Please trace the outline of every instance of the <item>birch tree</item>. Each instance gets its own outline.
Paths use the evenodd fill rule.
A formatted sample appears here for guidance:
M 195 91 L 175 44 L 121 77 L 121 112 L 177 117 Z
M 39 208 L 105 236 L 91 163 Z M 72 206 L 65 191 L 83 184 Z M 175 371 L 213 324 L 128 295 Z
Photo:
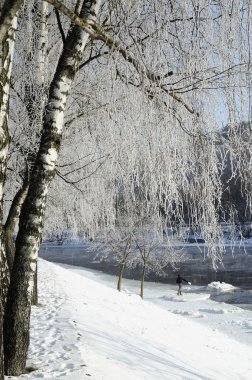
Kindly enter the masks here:
M 235 121 L 243 113 L 249 114 L 249 106 L 247 101 L 243 107 L 237 106 L 234 93 L 240 96 L 247 91 L 250 79 L 250 56 L 247 52 L 250 42 L 244 30 L 249 31 L 251 9 L 249 4 L 227 2 L 224 4 L 212 2 L 199 2 L 195 4 L 190 1 L 169 3 L 161 2 L 146 5 L 144 2 L 130 3 L 126 6 L 123 2 L 111 3 L 109 10 L 109 20 L 115 26 L 114 20 L 120 20 L 109 34 L 100 24 L 79 19 L 60 2 L 51 1 L 57 8 L 90 33 L 96 40 L 101 41 L 109 48 L 113 48 L 116 74 L 125 84 L 125 92 L 131 84 L 136 89 L 132 98 L 136 97 L 136 93 L 145 94 L 148 99 L 144 105 L 152 112 L 156 108 L 161 110 L 163 119 L 156 117 L 156 122 L 159 126 L 156 131 L 164 140 L 161 152 L 154 138 L 152 142 L 152 151 L 137 150 L 143 156 L 142 163 L 132 160 L 132 154 L 124 156 L 123 167 L 129 166 L 120 179 L 124 184 L 130 178 L 135 177 L 139 182 L 140 172 L 150 173 L 156 163 L 156 176 L 152 173 L 147 182 L 150 187 L 145 197 L 156 201 L 164 211 L 166 222 L 170 223 L 175 219 L 184 224 L 184 208 L 187 203 L 187 221 L 193 226 L 200 225 L 209 248 L 209 254 L 213 261 L 213 265 L 218 265 L 224 252 L 223 236 L 219 223 L 219 218 L 224 212 L 220 202 L 223 189 L 221 174 L 227 162 L 226 158 L 220 163 L 216 138 L 219 128 L 219 119 L 222 107 L 228 111 L 226 116 Z M 112 177 L 107 177 L 107 182 L 97 187 L 108 197 L 108 193 L 104 188 L 111 189 Z M 114 217 L 112 206 L 107 208 L 106 220 Z M 146 133 L 148 128 L 143 120 L 143 134 L 154 136 L 152 132 Z M 111 123 L 111 114 L 118 112 L 115 106 L 107 119 L 107 124 Z M 136 141 L 137 137 L 136 129 L 132 128 L 132 141 Z M 115 171 L 108 169 L 107 173 L 118 173 L 119 164 L 114 166 Z M 101 199 L 99 208 L 103 210 L 105 200 L 99 192 Z M 148 139 L 141 139 L 142 146 L 148 146 Z M 116 196 L 115 187 L 111 194 L 111 203 Z M 246 85 L 246 91 L 241 86 L 242 80 Z M 111 80 L 115 89 L 115 75 Z M 166 133 L 165 124 L 169 128 L 169 134 Z M 90 181 L 90 192 L 94 188 Z M 222 96 L 224 101 L 217 104 Z M 131 153 L 133 147 L 127 146 Z M 220 247 L 216 250 L 216 241 Z M 125 61 L 131 65 L 130 70 Z M 117 140 L 111 132 L 112 139 Z M 158 42 L 154 49 L 154 41 Z M 138 19 L 133 19 L 137 13 Z M 119 135 L 123 136 L 121 128 Z M 151 116 L 145 115 L 149 120 Z
M 146 276 L 146 275 L 152 266 L 155 265 L 154 262 L 158 263 L 157 255 L 153 254 L 153 250 L 155 250 L 154 241 L 150 239 L 150 230 L 146 233 L 142 232 L 142 236 L 139 236 L 139 235 L 135 237 L 136 246 L 139 251 L 142 267 L 142 272 L 140 282 L 141 283 L 140 294 L 141 298 L 145 297 L 144 296 L 144 284 Z
M 87 33 L 78 27 L 72 27 L 66 39 L 63 51 L 58 64 L 54 78 L 51 84 L 47 108 L 43 123 L 43 129 L 40 146 L 31 176 L 29 190 L 20 215 L 19 230 L 16 242 L 16 250 L 5 313 L 4 326 L 5 360 L 5 370 L 8 375 L 20 375 L 25 369 L 27 352 L 29 345 L 29 332 L 30 310 L 34 276 L 38 251 L 41 240 L 46 199 L 49 185 L 55 173 L 55 166 L 61 141 L 64 113 L 67 97 L 85 46 L 89 37 Z M 100 6 L 100 1 L 84 1 L 79 17 L 95 19 Z
M 149 109 L 145 116 L 145 120 L 149 120 L 150 128 L 144 120 L 144 115 L 141 121 L 143 134 L 153 139 L 138 139 L 137 128 L 127 128 L 125 136 L 120 128 L 121 140 L 131 137 L 131 142 L 139 141 L 145 148 L 151 140 L 152 149 L 132 150 L 132 144 L 127 146 L 131 154 L 117 153 L 125 160 L 113 170 L 107 172 L 119 174 L 118 167 L 127 168 L 120 179 L 127 189 L 126 180 L 133 177 L 141 184 L 140 178 L 146 175 L 145 182 L 149 185 L 145 198 L 158 202 L 168 223 L 175 219 L 184 222 L 184 204 L 188 205 L 188 219 L 192 227 L 199 224 L 204 232 L 205 239 L 210 248 L 209 253 L 215 265 L 220 261 L 224 252 L 223 238 L 219 223 L 219 217 L 223 212 L 220 201 L 222 192 L 221 172 L 227 163 L 226 158 L 220 163 L 216 137 L 218 133 L 221 108 L 227 108 L 230 117 L 239 118 L 241 109 L 235 106 L 234 93 L 242 90 L 238 83 L 244 79 L 248 84 L 250 58 L 245 52 L 244 47 L 250 45 L 244 30 L 248 30 L 250 23 L 250 7 L 238 2 L 235 6 L 231 1 L 224 4 L 212 2 L 199 2 L 195 5 L 189 1 L 182 2 L 176 1 L 167 5 L 163 2 L 144 7 L 144 3 L 130 3 L 127 8 L 123 2 L 115 4 L 111 8 L 110 18 L 117 17 L 120 21 L 112 33 L 107 33 L 100 25 L 76 18 L 61 5 L 54 3 L 58 8 L 85 28 L 91 27 L 90 33 L 115 50 L 116 74 L 125 84 L 125 89 L 132 85 L 136 89 L 132 97 L 138 100 L 136 92 L 146 95 L 144 107 Z M 150 117 L 150 112 L 155 112 L 155 106 L 160 113 L 156 118 L 156 136 L 153 132 L 154 116 Z M 109 124 L 115 116 L 117 110 L 114 106 L 106 123 Z M 134 13 L 142 23 L 140 28 L 132 21 Z M 132 152 L 138 152 L 142 160 L 132 160 Z M 157 135 L 162 136 L 161 150 L 155 139 Z M 107 176 L 107 189 L 112 188 L 111 184 L 112 178 Z M 248 103 L 245 102 L 244 111 L 248 115 Z M 132 69 L 126 68 L 125 61 L 130 63 Z M 107 213 L 113 218 L 112 206 Z M 217 104 L 222 95 L 225 102 Z M 112 141 L 116 141 L 116 135 L 111 133 Z M 154 50 L 153 41 L 159 41 Z M 216 250 L 216 241 L 222 247 Z M 99 131 L 103 141 L 107 138 Z M 128 49 L 123 48 L 123 43 L 128 44 Z M 142 110 L 137 110 L 137 115 L 143 114 Z M 230 38 L 226 44 L 226 32 Z M 142 64 L 136 60 L 140 55 Z M 113 92 L 116 85 L 113 77 Z M 153 39 L 149 38 L 150 34 L 156 35 Z M 215 115 L 212 109 L 219 110 Z M 150 14 L 156 15 L 154 21 Z M 115 96 L 111 95 L 116 105 Z M 143 9 L 151 11 L 142 13 Z M 159 30 L 156 25 L 161 25 Z M 154 166 L 157 176 L 153 171 Z
M 25 135 L 26 131 L 21 129 L 17 137 L 13 134 L 8 165 L 11 167 L 19 166 L 23 174 L 20 187 L 13 199 L 10 207 L 8 213 L 4 227 L 4 239 L 9 267 L 11 272 L 15 254 L 14 239 L 14 232 L 16 229 L 22 205 L 27 194 L 29 183 L 29 175 L 37 149 L 37 141 L 40 134 L 42 122 L 42 116 L 45 99 L 46 56 L 47 45 L 46 40 L 46 31 L 47 7 L 46 3 L 40 3 L 40 5 L 37 0 L 27 3 L 22 11 L 22 23 L 19 23 L 19 30 L 25 27 L 27 44 L 25 47 L 25 59 L 22 59 L 19 51 L 18 58 L 19 71 L 23 61 L 24 66 L 22 75 L 23 81 L 23 86 L 19 85 L 19 96 L 24 93 L 23 104 L 27 113 L 27 129 L 30 135 L 29 140 L 34 142 L 26 148 L 21 143 L 21 134 Z M 13 179 L 13 175 L 10 182 L 7 180 L 7 187 L 4 191 L 8 191 L 9 197 L 14 192 Z M 12 78 L 12 83 L 15 82 L 17 76 L 21 74 L 17 69 Z M 18 156 L 13 150 L 19 150 L 19 146 L 23 157 Z M 16 45 L 16 51 L 20 46 L 20 35 Z M 10 124 L 10 133 L 12 133 L 12 129 Z M 14 64 L 14 70 L 18 68 Z
M 1 227 L 0 234 L 1 238 L 0 243 L 0 281 L 1 285 L 0 296 L 0 378 L 4 377 L 3 360 L 2 329 L 3 327 L 3 311 L 8 283 L 8 266 L 6 258 L 5 249 L 2 239 L 3 196 L 3 190 L 6 174 L 7 157 L 9 142 L 8 122 L 9 112 L 9 102 L 10 80 L 12 65 L 13 54 L 14 50 L 15 32 L 17 20 L 16 14 L 24 1 L 1 1 L 0 6 L 0 213 Z
M 122 228 L 118 226 L 114 231 L 105 231 L 103 236 L 100 232 L 98 237 L 91 241 L 88 246 L 93 254 L 95 260 L 106 261 L 114 265 L 114 263 L 119 266 L 117 278 L 117 290 L 121 292 L 124 271 L 129 262 L 135 258 L 132 255 L 132 249 L 133 231 L 129 228 Z
M 1 68 L 0 106 L 0 131 L 1 135 L 0 148 L 0 158 L 1 160 L 0 165 L 1 169 L 0 178 L 1 179 L 0 184 L 0 196 L 1 194 L 0 203 L 0 215 L 1 221 L 3 216 L 3 189 L 5 181 L 6 175 L 7 158 L 9 143 L 8 119 L 9 117 L 9 102 L 10 80 L 12 66 L 12 62 L 14 49 L 15 33 L 17 18 L 13 16 L 12 20 L 11 27 L 8 28 L 5 35 L 3 42 L 2 40 L 0 56 L 1 62 L 0 70 Z M 5 256 L 3 244 L 1 239 L 1 262 L 5 262 L 4 256 Z M 4 4 L 5 8 L 8 5 Z M 2 228 L 2 222 L 0 227 Z M 1 231 L 1 237 L 2 235 L 2 230 Z M 4 278 L 1 276 L 2 280 Z M 5 288 L 3 286 L 1 289 Z

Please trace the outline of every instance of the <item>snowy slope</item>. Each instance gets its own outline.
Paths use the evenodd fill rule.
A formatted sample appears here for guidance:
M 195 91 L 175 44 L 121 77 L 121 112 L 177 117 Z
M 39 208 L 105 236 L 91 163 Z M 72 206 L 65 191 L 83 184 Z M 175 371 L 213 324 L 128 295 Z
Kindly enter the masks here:
M 235 307 L 210 301 L 207 296 L 185 294 L 182 303 L 172 290 L 158 300 L 162 303 L 156 304 L 150 300 L 144 300 L 130 291 L 120 293 L 85 269 L 67 268 L 40 260 L 39 265 L 40 299 L 42 306 L 33 308 L 32 317 L 32 331 L 29 364 L 39 369 L 21 378 L 26 379 L 56 379 L 79 380 L 89 378 L 95 380 L 145 380 L 202 379 L 225 380 L 252 379 L 252 313 Z M 232 314 L 232 320 L 226 319 L 230 326 L 230 335 L 227 328 L 224 333 L 215 327 L 225 323 L 225 318 Z M 236 320 L 237 315 L 242 340 L 239 343 L 239 329 L 234 337 L 231 332 L 232 325 Z M 210 311 L 219 321 L 208 320 L 203 316 Z M 243 338 L 244 330 L 251 340 Z

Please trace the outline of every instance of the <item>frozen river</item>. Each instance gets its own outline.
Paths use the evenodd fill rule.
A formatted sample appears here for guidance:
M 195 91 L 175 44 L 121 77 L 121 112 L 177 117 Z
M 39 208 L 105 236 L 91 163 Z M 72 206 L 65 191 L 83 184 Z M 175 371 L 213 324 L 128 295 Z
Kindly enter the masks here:
M 247 247 L 246 250 L 238 248 L 231 254 L 228 250 L 223 260 L 224 265 L 215 272 L 212 267 L 211 261 L 204 256 L 202 248 L 200 253 L 199 246 L 190 245 L 186 248 L 188 255 L 188 260 L 180 264 L 180 273 L 194 285 L 193 291 L 197 293 L 198 291 L 202 292 L 207 284 L 214 281 L 219 281 L 228 283 L 238 287 L 233 291 L 229 291 L 221 294 L 215 293 L 211 294 L 211 299 L 221 302 L 231 303 L 244 308 L 252 310 L 252 247 Z M 118 275 L 118 264 L 114 261 L 107 261 L 92 253 L 87 250 L 84 245 L 80 246 L 72 245 L 73 246 L 46 245 L 42 245 L 40 252 L 40 257 L 49 261 L 93 269 L 109 274 L 114 275 Z M 156 286 L 165 287 L 165 284 L 175 284 L 175 281 L 177 273 L 172 268 L 168 267 L 166 269 L 167 276 L 159 278 L 156 274 L 150 274 L 146 280 L 158 283 Z M 141 268 L 137 268 L 133 270 L 126 269 L 125 274 L 126 278 L 138 280 L 140 278 Z M 146 286 L 148 289 L 148 282 Z

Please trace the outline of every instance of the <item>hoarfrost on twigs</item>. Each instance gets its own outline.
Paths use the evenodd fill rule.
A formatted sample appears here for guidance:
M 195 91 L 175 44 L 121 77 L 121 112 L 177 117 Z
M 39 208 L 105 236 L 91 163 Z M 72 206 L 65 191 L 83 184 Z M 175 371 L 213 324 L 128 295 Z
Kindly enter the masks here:
M 185 223 L 194 231 L 199 229 L 208 247 L 208 252 L 215 267 L 221 261 L 224 253 L 224 239 L 220 220 L 230 221 L 234 225 L 239 219 L 238 212 L 228 196 L 231 184 L 239 179 L 247 206 L 247 216 L 251 213 L 251 133 L 249 133 L 251 117 L 251 54 L 249 34 L 251 27 L 250 8 L 245 6 L 243 1 L 213 2 L 202 0 L 194 7 L 191 1 L 159 2 L 148 2 L 142 0 L 137 2 L 110 2 L 105 4 L 99 18 L 106 31 L 132 55 L 122 55 L 116 44 L 111 49 L 100 41 L 94 41 L 85 49 L 83 61 L 72 89 L 65 116 L 65 134 L 57 171 L 58 176 L 54 183 L 49 200 L 48 219 L 55 229 L 73 228 L 76 233 L 91 237 L 103 230 L 114 230 L 130 219 L 136 223 L 150 226 L 157 239 L 162 240 L 163 231 L 170 227 L 176 230 Z M 134 57 L 138 64 L 134 62 L 128 57 Z M 113 31 L 108 25 L 115 25 Z M 242 121 L 249 121 L 242 126 Z M 53 70 L 49 67 L 50 76 Z

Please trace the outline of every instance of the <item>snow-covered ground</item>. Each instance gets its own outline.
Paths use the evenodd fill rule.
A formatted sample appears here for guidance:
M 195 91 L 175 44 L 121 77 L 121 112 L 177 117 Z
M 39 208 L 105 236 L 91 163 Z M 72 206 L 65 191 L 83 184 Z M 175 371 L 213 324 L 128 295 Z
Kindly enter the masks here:
M 139 282 L 130 280 L 124 281 L 124 290 L 120 293 L 115 290 L 116 279 L 111 276 L 76 267 L 57 265 L 39 259 L 39 307 L 33 307 L 31 323 L 31 341 L 28 365 L 39 369 L 29 374 L 23 375 L 21 379 L 41 379 L 80 380 L 84 379 L 103 380 L 165 380 L 184 379 L 225 380 L 252 379 L 252 312 L 221 302 L 210 301 L 208 291 L 201 292 L 191 287 L 184 290 L 183 296 L 176 296 L 176 286 L 151 283 L 146 283 L 144 301 L 139 296 Z M 220 291 L 220 284 L 212 284 Z

